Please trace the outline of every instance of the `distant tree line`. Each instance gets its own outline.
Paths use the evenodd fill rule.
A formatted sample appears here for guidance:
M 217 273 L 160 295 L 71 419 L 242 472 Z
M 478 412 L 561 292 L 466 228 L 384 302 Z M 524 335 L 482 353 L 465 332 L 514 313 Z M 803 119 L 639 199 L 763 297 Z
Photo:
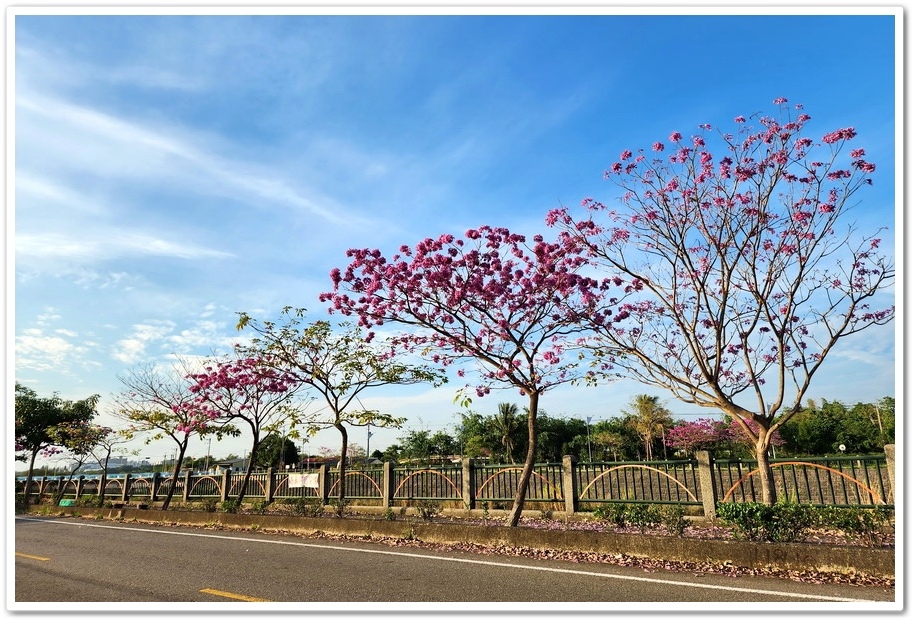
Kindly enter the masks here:
M 538 415 L 539 431 L 536 453 L 538 462 L 560 462 L 564 455 L 574 455 L 581 461 L 610 461 L 657 460 L 690 457 L 698 450 L 709 450 L 718 456 L 753 458 L 753 450 L 731 418 L 725 416 L 692 420 L 674 418 L 656 396 L 636 396 L 620 416 L 590 423 L 579 417 L 555 417 L 542 410 Z M 895 398 L 886 397 L 875 403 L 859 403 L 849 406 L 837 401 L 808 401 L 804 410 L 780 427 L 774 446 L 777 456 L 818 456 L 836 454 L 867 454 L 883 452 L 884 445 L 894 442 Z M 399 438 L 397 443 L 372 454 L 384 461 L 437 462 L 460 456 L 486 458 L 493 462 L 514 463 L 527 452 L 525 413 L 515 404 L 501 403 L 496 413 L 485 415 L 470 410 L 460 414 L 460 421 L 452 431 L 411 430 Z

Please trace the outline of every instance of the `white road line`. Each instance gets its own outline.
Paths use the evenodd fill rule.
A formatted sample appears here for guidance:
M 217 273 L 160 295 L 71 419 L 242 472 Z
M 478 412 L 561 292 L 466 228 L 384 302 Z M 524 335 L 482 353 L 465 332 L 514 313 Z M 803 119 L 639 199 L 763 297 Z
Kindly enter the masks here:
M 354 547 L 292 542 L 272 539 L 210 534 L 202 534 L 126 526 L 104 525 L 82 523 L 76 524 L 67 521 L 17 517 L 17 520 L 56 523 L 73 526 L 107 529 L 148 532 L 188 537 L 208 538 L 283 545 L 310 548 L 395 556 L 517 569 L 532 570 L 542 572 L 579 575 L 612 579 L 732 592 L 836 602 L 857 602 L 880 603 L 865 600 L 781 591 L 774 591 L 750 588 L 716 586 L 702 583 L 689 582 L 571 569 L 560 569 L 531 565 L 481 560 L 475 560 L 406 552 L 383 551 Z

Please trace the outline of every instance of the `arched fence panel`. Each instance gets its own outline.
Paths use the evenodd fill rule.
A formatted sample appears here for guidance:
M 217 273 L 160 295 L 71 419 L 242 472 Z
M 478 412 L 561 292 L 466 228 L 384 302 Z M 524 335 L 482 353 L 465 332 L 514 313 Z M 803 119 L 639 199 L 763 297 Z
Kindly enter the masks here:
M 462 468 L 450 466 L 437 466 L 426 468 L 397 468 L 393 469 L 394 481 L 392 500 L 402 502 L 407 502 L 411 500 L 428 500 L 443 501 L 462 500 L 463 496 L 462 481 Z
M 574 457 L 565 457 L 562 463 L 536 464 L 526 484 L 526 501 L 531 509 L 564 509 L 568 512 L 591 511 L 606 503 L 653 503 L 701 506 L 705 515 L 714 516 L 717 502 L 761 502 L 759 475 L 756 461 L 713 457 L 707 452 L 697 452 L 697 459 L 643 462 L 577 462 Z M 506 507 L 514 500 L 524 466 L 482 463 L 464 458 L 460 463 L 424 466 L 398 466 L 392 463 L 346 470 L 345 499 L 384 507 L 429 501 L 467 508 Z M 888 445 L 882 455 L 773 459 L 772 464 L 779 499 L 809 505 L 842 506 L 894 506 L 894 445 Z M 106 501 L 160 501 L 173 489 L 172 502 L 208 499 L 227 500 L 239 496 L 245 473 L 227 471 L 218 473 L 196 474 L 184 472 L 173 482 L 172 474 L 111 475 L 105 483 Z M 289 501 L 310 498 L 326 503 L 339 495 L 339 471 L 322 464 L 317 470 L 255 472 L 250 476 L 243 501 Z M 69 480 L 66 476 L 44 477 L 33 480 L 31 498 L 54 498 L 63 488 L 63 499 L 97 495 L 102 482 L 99 475 L 81 475 Z M 17 491 L 24 490 L 24 477 L 17 477 Z
M 773 460 L 771 465 L 779 499 L 810 505 L 857 506 L 889 505 L 892 488 L 885 458 L 881 455 Z M 722 502 L 749 502 L 758 501 L 760 497 L 759 473 L 756 461 L 716 459 L 714 473 L 717 480 Z
M 701 495 L 697 473 L 697 461 L 656 461 L 635 463 L 588 463 L 577 465 L 578 501 L 587 507 L 608 503 L 627 502 L 656 503 L 673 503 L 687 505 L 702 505 Z

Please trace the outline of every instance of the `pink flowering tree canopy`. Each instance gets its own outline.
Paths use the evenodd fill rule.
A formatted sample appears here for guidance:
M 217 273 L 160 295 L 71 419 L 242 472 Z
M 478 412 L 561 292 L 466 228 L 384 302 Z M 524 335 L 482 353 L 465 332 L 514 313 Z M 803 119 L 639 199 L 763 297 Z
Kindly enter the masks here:
M 576 246 L 547 241 L 536 235 L 529 246 L 525 237 L 503 228 L 485 226 L 467 231 L 463 238 L 448 234 L 423 240 L 416 247 L 402 246 L 400 252 L 387 259 L 379 250 L 353 249 L 346 252 L 352 263 L 343 270 L 332 270 L 333 291 L 321 295 L 320 299 L 331 304 L 330 311 L 352 316 L 369 331 L 384 325 L 400 325 L 408 330 L 392 340 L 393 345 L 427 357 L 438 366 L 469 362 L 477 380 L 468 384 L 482 398 L 494 387 L 514 388 L 529 398 L 528 433 L 528 456 L 509 523 L 516 526 L 524 499 L 524 486 L 533 468 L 536 440 L 536 416 L 539 397 L 550 388 L 567 382 L 597 379 L 595 371 L 580 365 L 578 336 L 583 332 L 582 318 L 594 312 L 598 299 L 595 282 L 579 273 L 587 262 Z M 460 368 L 457 375 L 464 378 L 468 370 Z
M 222 424 L 241 423 L 250 430 L 252 438 L 250 457 L 255 456 L 264 434 L 286 427 L 295 428 L 300 422 L 302 410 L 297 400 L 302 384 L 295 376 L 279 369 L 267 359 L 250 356 L 237 352 L 236 356 L 217 360 L 206 366 L 203 372 L 189 374 L 189 379 L 194 382 L 189 389 L 195 397 L 193 401 L 195 408 L 210 420 Z M 255 462 L 250 461 L 236 502 L 241 505 Z
M 776 116 L 737 117 L 735 131 L 715 132 L 705 123 L 689 138 L 676 131 L 647 150 L 623 151 L 606 173 L 624 192 L 616 208 L 592 199 L 583 200 L 586 216 L 582 220 L 565 208 L 549 212 L 547 219 L 570 244 L 584 245 L 618 288 L 600 316 L 592 318 L 600 354 L 637 380 L 667 389 L 684 402 L 724 410 L 753 441 L 762 472 L 769 472 L 765 452 L 777 428 L 799 410 L 812 378 L 836 344 L 845 337 L 894 320 L 894 307 L 877 295 L 894 284 L 893 258 L 883 254 L 878 232 L 860 235 L 851 219 L 861 191 L 871 185 L 876 166 L 865 159 L 865 150 L 853 145 L 857 131 L 845 127 L 813 139 L 807 135 L 809 116 L 779 97 Z M 765 482 L 765 493 L 776 494 L 771 482 Z
M 196 436 L 202 438 L 213 435 L 219 440 L 224 436 L 239 436 L 239 430 L 231 423 L 219 422 L 212 417 L 212 412 L 202 406 L 190 388 L 196 383 L 188 378 L 191 373 L 191 363 L 180 359 L 173 368 L 165 368 L 152 364 L 142 364 L 128 370 L 118 377 L 123 388 L 115 398 L 115 414 L 128 425 L 124 432 L 127 439 L 142 437 L 146 443 L 166 439 L 172 440 L 177 447 L 176 459 L 169 487 L 163 501 L 163 509 L 168 510 L 190 440 Z
M 729 438 L 728 429 L 728 424 L 721 420 L 704 418 L 694 421 L 685 421 L 669 429 L 666 438 L 666 442 L 668 446 L 679 450 L 688 456 L 699 450 L 709 450 Z
M 378 250 L 352 249 L 346 253 L 353 260 L 345 270 L 332 270 L 333 292 L 321 294 L 320 300 L 331 303 L 330 311 L 356 316 L 360 325 L 370 330 L 385 324 L 402 324 L 410 329 L 393 341 L 397 346 L 427 355 L 436 365 L 452 365 L 460 360 L 473 363 L 481 378 L 474 388 L 480 398 L 494 387 L 514 387 L 526 395 L 544 393 L 548 388 L 576 379 L 595 376 L 594 370 L 581 371 L 578 358 L 566 356 L 580 348 L 575 336 L 584 330 L 576 323 L 596 305 L 594 282 L 578 274 L 586 259 L 568 248 L 536 237 L 529 251 L 524 237 L 501 228 L 483 227 L 466 231 L 464 239 L 447 234 L 422 241 L 413 249 L 405 245 L 389 261 Z M 459 377 L 465 377 L 466 370 L 458 370 Z

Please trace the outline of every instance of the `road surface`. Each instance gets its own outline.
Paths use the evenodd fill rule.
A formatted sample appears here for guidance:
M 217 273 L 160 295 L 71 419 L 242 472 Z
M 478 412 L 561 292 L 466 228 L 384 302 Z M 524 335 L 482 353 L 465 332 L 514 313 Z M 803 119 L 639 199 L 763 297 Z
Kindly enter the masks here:
M 518 604 L 524 610 L 541 603 L 540 610 L 569 609 L 619 610 L 619 604 L 653 604 L 666 610 L 678 603 L 796 603 L 820 609 L 898 611 L 893 589 L 842 585 L 812 585 L 779 578 L 725 576 L 684 572 L 653 572 L 598 563 L 582 563 L 431 550 L 419 547 L 326 540 L 289 535 L 133 524 L 83 518 L 15 518 L 15 600 L 8 594 L 8 609 L 18 611 L 41 609 L 42 605 L 121 602 L 120 609 L 149 602 L 181 609 L 183 603 L 208 602 L 214 604 L 302 604 L 302 609 L 376 603 L 382 609 L 449 604 L 451 609 L 471 604 Z

